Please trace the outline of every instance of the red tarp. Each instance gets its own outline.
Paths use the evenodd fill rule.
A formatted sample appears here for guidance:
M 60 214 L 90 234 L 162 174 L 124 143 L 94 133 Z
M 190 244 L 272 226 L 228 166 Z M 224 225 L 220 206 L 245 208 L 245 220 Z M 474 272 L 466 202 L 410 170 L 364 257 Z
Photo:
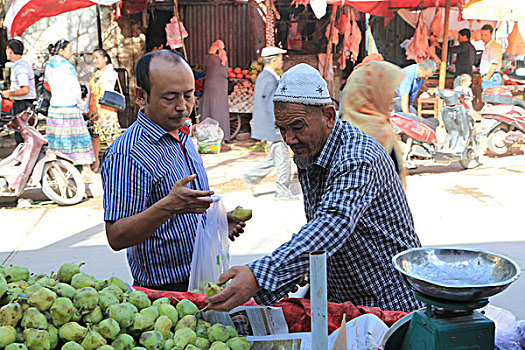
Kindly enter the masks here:
M 14 35 L 21 36 L 27 28 L 39 20 L 45 17 L 52 17 L 67 12 L 96 5 L 96 4 L 109 5 L 119 0 L 70 0 L 66 1 L 62 0 L 12 0 L 4 21 L 4 27 L 9 29 L 12 38 Z
M 372 15 L 387 17 L 391 17 L 393 15 L 392 11 L 401 8 L 422 8 L 435 7 L 437 1 L 438 7 L 445 7 L 445 0 L 377 0 L 327 0 L 327 3 L 333 5 L 348 5 L 362 12 L 368 13 Z M 465 2 L 465 0 L 451 0 L 451 7 L 462 6 Z M 295 0 L 294 4 L 309 4 L 311 0 Z
M 330 333 L 340 327 L 344 313 L 347 321 L 368 313 L 378 316 L 386 325 L 390 327 L 398 320 L 408 313 L 400 311 L 384 311 L 376 307 L 354 306 L 351 302 L 342 303 L 332 303 L 328 302 L 328 329 Z M 288 325 L 290 333 L 303 332 L 311 332 L 311 317 L 310 300 L 306 299 L 290 298 L 286 298 L 275 304 L 274 307 L 281 307 Z M 138 287 L 134 287 L 134 289 L 144 291 L 152 301 L 164 297 L 170 298 L 174 305 L 178 302 L 170 297 L 173 297 L 179 300 L 184 299 L 192 300 L 200 310 L 207 305 L 205 299 L 205 295 L 188 292 L 177 292 L 159 291 Z M 253 299 L 243 305 L 257 305 Z

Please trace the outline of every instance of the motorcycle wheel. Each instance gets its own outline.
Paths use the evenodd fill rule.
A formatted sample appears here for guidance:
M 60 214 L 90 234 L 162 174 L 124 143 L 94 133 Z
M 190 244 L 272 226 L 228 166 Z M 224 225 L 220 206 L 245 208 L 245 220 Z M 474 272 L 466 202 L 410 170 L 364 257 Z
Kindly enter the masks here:
M 504 141 L 506 134 L 508 131 L 507 127 L 500 125 L 490 132 L 487 138 L 487 145 L 490 152 L 495 155 L 500 155 L 504 154 L 508 152 L 511 146 Z
M 467 158 L 463 159 L 459 161 L 460 165 L 465 169 L 471 169 L 476 167 L 480 164 L 479 160 L 479 156 L 478 153 L 472 145 L 471 144 L 468 148 L 467 153 Z
M 47 197 L 60 205 L 71 205 L 79 203 L 83 199 L 85 192 L 85 184 L 80 173 L 76 167 L 68 161 L 58 159 L 53 161 L 49 162 L 44 165 L 42 180 L 42 190 Z

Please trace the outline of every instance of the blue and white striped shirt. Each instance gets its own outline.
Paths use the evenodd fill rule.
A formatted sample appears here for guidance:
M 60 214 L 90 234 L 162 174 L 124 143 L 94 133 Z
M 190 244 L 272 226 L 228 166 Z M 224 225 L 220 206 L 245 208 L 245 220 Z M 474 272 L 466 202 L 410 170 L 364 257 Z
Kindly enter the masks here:
M 145 210 L 167 195 L 176 182 L 186 176 L 196 173 L 197 177 L 189 186 L 197 190 L 209 190 L 209 184 L 202 160 L 189 136 L 179 131 L 180 142 L 146 116 L 140 111 L 136 122 L 107 149 L 102 168 L 102 178 L 104 190 L 104 221 L 114 221 L 135 215 Z M 127 249 L 127 255 L 132 275 L 136 283 L 146 286 L 156 286 L 186 282 L 189 278 L 195 236 L 202 214 L 186 214 L 182 215 L 174 215 L 167 221 L 145 241 Z

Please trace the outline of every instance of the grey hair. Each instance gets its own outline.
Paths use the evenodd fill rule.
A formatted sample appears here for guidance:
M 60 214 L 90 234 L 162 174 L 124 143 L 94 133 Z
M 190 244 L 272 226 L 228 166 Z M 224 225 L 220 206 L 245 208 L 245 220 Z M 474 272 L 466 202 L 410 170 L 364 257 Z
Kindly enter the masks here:
M 433 60 L 429 59 L 426 60 L 418 64 L 420 68 L 426 71 L 428 71 L 435 72 L 437 68 L 436 64 Z
M 318 112 L 320 108 L 321 109 L 327 106 L 332 105 L 331 103 L 311 104 L 294 103 L 294 104 L 298 104 L 304 106 L 310 111 L 314 112 Z M 292 102 L 276 101 L 274 101 L 274 110 L 280 111 L 284 110 L 287 106 L 287 105 L 292 104 Z

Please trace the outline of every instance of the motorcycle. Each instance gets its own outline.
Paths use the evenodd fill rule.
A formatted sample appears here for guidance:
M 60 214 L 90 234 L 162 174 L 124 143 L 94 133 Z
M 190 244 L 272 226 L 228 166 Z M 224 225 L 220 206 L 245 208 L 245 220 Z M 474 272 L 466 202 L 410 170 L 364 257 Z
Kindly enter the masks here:
M 392 112 L 390 119 L 394 132 L 400 136 L 400 144 L 405 162 L 409 168 L 416 168 L 415 159 L 432 160 L 436 162 L 447 162 L 458 161 L 464 169 L 474 168 L 479 165 L 478 141 L 476 135 L 475 122 L 469 112 L 464 100 L 464 95 L 460 92 L 449 90 L 438 90 L 437 95 L 445 101 L 440 113 L 446 132 L 446 136 L 443 145 L 439 145 L 436 134 L 436 130 L 439 125 L 439 120 L 435 118 L 424 118 L 411 114 Z
M 483 118 L 479 126 L 480 134 L 487 136 L 487 146 L 490 152 L 495 155 L 501 155 L 507 153 L 515 145 L 525 144 L 525 101 L 514 97 L 510 88 L 506 86 L 498 86 L 484 90 L 482 96 L 482 100 L 485 104 L 480 113 Z
M 0 197 L 18 197 L 27 189 L 40 187 L 47 197 L 60 205 L 72 205 L 80 202 L 84 197 L 86 188 L 80 172 L 73 164 L 73 160 L 66 155 L 48 148 L 46 138 L 34 128 L 28 124 L 28 120 L 36 118 L 36 113 L 32 108 L 22 112 L 15 116 L 7 115 L 0 116 L 0 127 L 20 132 L 24 141 L 16 147 L 14 151 L 6 158 L 0 161 Z

